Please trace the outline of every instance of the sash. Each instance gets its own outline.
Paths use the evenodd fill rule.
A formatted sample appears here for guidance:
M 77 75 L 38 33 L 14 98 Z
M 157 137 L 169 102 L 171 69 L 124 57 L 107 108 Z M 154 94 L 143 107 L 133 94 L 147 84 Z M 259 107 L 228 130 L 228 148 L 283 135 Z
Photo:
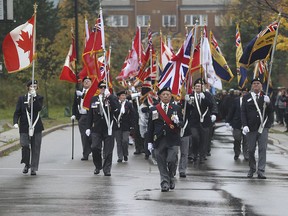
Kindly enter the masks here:
M 260 125 L 258 129 L 258 132 L 261 134 L 268 119 L 268 115 L 264 121 L 265 111 L 265 109 L 262 116 L 262 114 L 259 107 L 255 97 L 255 94 L 251 94 L 253 101 L 256 107 L 258 113 L 260 117 Z
M 196 91 L 194 95 L 194 96 L 196 104 L 197 109 L 200 117 L 200 122 L 203 123 L 204 122 L 204 118 L 208 111 L 208 107 L 207 106 L 206 110 L 203 115 L 202 115 L 198 100 L 198 98 L 196 94 Z
M 169 127 L 173 130 L 175 129 L 175 126 L 174 126 L 172 121 L 168 116 L 164 110 L 162 108 L 160 103 L 156 105 L 156 108 L 161 116 L 162 116 L 163 119 Z

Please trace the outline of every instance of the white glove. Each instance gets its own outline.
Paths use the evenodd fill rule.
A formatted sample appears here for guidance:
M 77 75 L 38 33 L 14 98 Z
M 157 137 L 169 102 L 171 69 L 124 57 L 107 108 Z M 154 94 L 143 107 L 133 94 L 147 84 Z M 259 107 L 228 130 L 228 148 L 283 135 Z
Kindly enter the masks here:
M 232 131 L 232 128 L 229 123 L 225 123 L 225 125 L 228 131 Z
M 82 91 L 76 90 L 76 94 L 79 98 L 80 97 L 83 95 Z
M 180 123 L 179 122 L 179 117 L 176 115 L 172 115 L 171 120 L 176 124 Z
M 244 126 L 242 132 L 245 136 L 248 132 L 250 132 L 249 127 L 248 126 Z
M 211 121 L 214 122 L 216 121 L 216 116 L 215 115 L 211 115 Z
M 29 92 L 33 98 L 34 97 L 36 96 L 36 92 L 35 88 L 31 88 L 29 91 Z
M 76 119 L 75 115 L 72 115 L 71 117 L 71 121 L 74 121 Z
M 153 148 L 154 150 L 153 145 L 152 143 L 148 143 L 148 149 L 152 155 L 152 153 Z
M 104 97 L 109 97 L 110 93 L 111 92 L 107 89 L 105 89 L 104 93 Z
M 264 96 L 264 102 L 268 104 L 269 102 L 270 104 L 270 100 L 269 96 L 265 95 Z
M 89 130 L 88 128 L 85 132 L 88 137 L 90 136 L 91 132 L 90 128 Z
M 17 123 L 13 125 L 14 129 L 18 129 L 19 127 Z
M 202 91 L 199 95 L 201 99 L 205 99 L 205 95 Z
M 185 96 L 185 101 L 189 102 L 190 100 L 190 96 L 191 95 L 187 94 Z

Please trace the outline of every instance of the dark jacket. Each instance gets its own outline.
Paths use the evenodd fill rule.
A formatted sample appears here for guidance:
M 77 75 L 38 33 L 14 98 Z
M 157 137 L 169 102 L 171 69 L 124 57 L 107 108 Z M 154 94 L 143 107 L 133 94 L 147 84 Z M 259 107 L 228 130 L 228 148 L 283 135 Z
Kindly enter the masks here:
M 207 92 L 204 92 L 205 98 L 200 100 L 202 101 L 201 102 L 199 106 L 201 111 L 202 116 L 203 115 L 207 109 L 209 109 L 208 110 L 204 118 L 204 121 L 201 123 L 200 121 L 200 117 L 199 113 L 197 109 L 196 100 L 198 100 L 197 97 L 194 96 L 194 94 L 190 95 L 190 99 L 191 97 L 192 99 L 191 109 L 189 115 L 189 120 L 192 128 L 193 127 L 200 127 L 200 125 L 202 125 L 202 127 L 206 128 L 212 125 L 211 117 L 212 111 L 213 107 L 213 102 L 211 96 L 211 94 Z
M 242 105 L 241 110 L 241 119 L 243 127 L 248 125 L 250 132 L 256 131 L 258 130 L 261 123 L 260 116 L 254 103 L 251 93 L 249 93 L 243 97 Z M 271 101 L 269 104 L 265 104 L 267 105 L 265 111 L 264 120 L 268 117 L 266 124 L 263 126 L 266 128 L 270 128 L 273 123 L 274 119 L 273 112 L 273 107 Z M 262 92 L 259 98 L 258 105 L 262 116 L 263 113 L 264 103 L 264 96 L 263 92 Z
M 79 96 L 75 93 L 77 92 L 75 91 L 73 103 L 72 108 L 72 115 L 76 115 L 75 116 L 78 121 L 80 118 L 79 108 L 81 103 L 81 99 L 84 98 L 85 95 Z M 83 91 L 83 89 L 79 90 L 82 91 Z
M 237 97 L 237 99 L 236 97 L 231 105 L 230 104 L 231 108 L 230 107 L 229 112 L 226 118 L 226 122 L 230 124 L 234 129 L 241 129 L 242 125 L 241 118 L 241 112 L 240 101 L 240 97 Z
M 18 100 L 14 114 L 13 119 L 13 124 L 18 124 L 18 120 L 19 122 L 19 132 L 22 133 L 28 133 L 29 129 L 29 123 L 27 117 L 26 108 L 30 117 L 31 110 L 32 109 L 28 107 L 28 104 L 27 99 L 28 95 L 23 95 L 18 98 Z M 33 97 L 33 123 L 34 123 L 37 117 L 39 112 L 41 111 L 43 104 L 43 97 L 39 95 L 36 95 L 36 97 Z M 34 132 L 36 133 L 40 132 L 45 129 L 44 128 L 41 120 L 40 116 L 35 126 Z
M 118 105 L 117 111 L 115 111 L 114 115 L 114 119 L 115 129 L 117 130 L 128 131 L 134 127 L 135 118 L 136 112 L 135 114 L 135 110 L 133 106 L 129 101 L 125 101 L 125 106 L 124 104 L 125 112 L 124 114 L 121 114 L 121 117 L 119 121 L 120 127 L 119 129 L 118 124 L 118 118 L 120 114 L 121 108 L 121 103 L 118 101 L 117 107 Z
M 99 96 L 95 96 L 91 98 L 90 108 L 87 114 L 87 129 L 91 129 L 91 132 L 100 133 L 107 133 L 108 129 L 106 121 L 104 115 L 101 115 L 100 104 L 100 100 Z M 117 113 L 118 107 L 118 98 L 114 95 L 112 94 L 107 98 L 103 100 L 108 100 L 105 102 L 109 103 L 109 106 L 107 106 L 103 104 L 107 115 L 108 115 L 108 107 L 109 107 L 110 117 L 110 124 L 113 120 L 113 116 L 116 111 Z M 113 127 L 115 127 L 114 124 Z
M 176 112 L 179 118 L 179 124 L 177 125 L 173 122 L 174 128 L 175 129 L 171 129 L 166 123 L 162 117 L 159 113 L 156 107 L 156 106 L 151 107 L 150 110 L 148 123 L 147 140 L 148 143 L 153 143 L 154 148 L 157 148 L 161 139 L 165 136 L 169 141 L 166 146 L 171 146 L 180 145 L 180 130 L 183 125 L 183 117 L 181 109 L 181 107 L 177 105 L 170 103 L 169 103 L 168 107 L 167 116 L 171 119 L 172 116 L 174 112 Z

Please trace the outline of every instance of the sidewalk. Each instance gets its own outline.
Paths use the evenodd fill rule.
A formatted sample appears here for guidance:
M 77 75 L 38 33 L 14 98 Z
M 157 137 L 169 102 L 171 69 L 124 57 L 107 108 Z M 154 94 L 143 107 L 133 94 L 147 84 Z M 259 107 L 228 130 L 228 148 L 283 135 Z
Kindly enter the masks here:
M 6 122 L 0 121 L 0 131 L 4 131 L 3 130 L 4 123 L 5 124 L 12 129 L 2 132 L 0 132 L 0 157 L 5 155 L 8 152 L 19 147 L 19 131 L 18 129 L 14 129 L 12 125 L 10 125 Z M 268 143 L 276 146 L 284 150 L 288 151 L 288 132 L 283 132 L 287 129 L 285 127 L 275 123 L 275 124 L 270 130 Z M 71 124 L 63 124 L 44 130 L 43 132 L 43 136 L 44 136 L 49 133 L 59 129 L 65 127 L 71 126 Z M 222 125 L 224 126 L 224 123 L 217 123 L 217 124 Z
M 19 129 L 14 129 L 13 126 L 8 123 L 6 123 L 2 121 L 0 121 L 0 157 L 4 156 L 6 154 L 14 149 L 17 149 L 19 146 L 20 148 L 19 137 Z M 43 136 L 61 128 L 71 126 L 71 123 L 67 124 L 63 124 L 44 130 L 42 134 Z M 3 126 L 5 125 L 11 128 L 10 130 L 2 131 L 4 130 Z

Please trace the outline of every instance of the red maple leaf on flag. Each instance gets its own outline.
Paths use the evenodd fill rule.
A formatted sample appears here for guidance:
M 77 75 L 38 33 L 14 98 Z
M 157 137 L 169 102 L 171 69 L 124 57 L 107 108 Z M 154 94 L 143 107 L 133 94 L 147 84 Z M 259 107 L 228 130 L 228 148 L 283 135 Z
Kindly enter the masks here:
M 19 47 L 25 51 L 23 52 L 27 52 L 32 50 L 33 40 L 32 34 L 31 37 L 28 32 L 23 31 L 22 30 L 20 35 L 21 37 L 17 42 Z

